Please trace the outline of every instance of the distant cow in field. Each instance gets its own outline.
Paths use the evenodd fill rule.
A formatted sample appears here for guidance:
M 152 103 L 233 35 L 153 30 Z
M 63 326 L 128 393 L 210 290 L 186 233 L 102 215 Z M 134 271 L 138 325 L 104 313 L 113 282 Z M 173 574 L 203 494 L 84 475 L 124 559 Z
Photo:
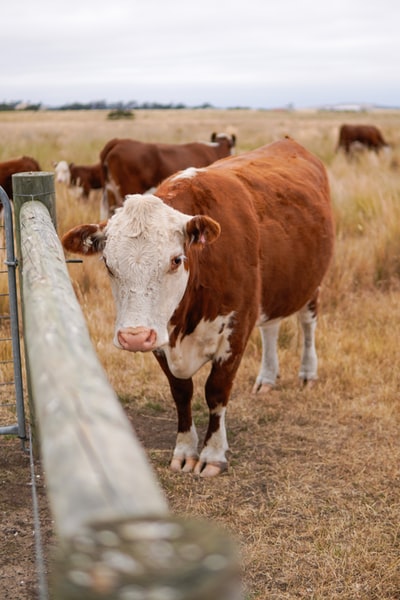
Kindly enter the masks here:
M 167 177 L 180 170 L 190 167 L 204 167 L 233 153 L 236 140 L 235 136 L 212 133 L 211 142 L 196 142 L 181 144 L 147 143 L 130 139 L 114 139 L 108 142 L 100 153 L 100 160 L 103 169 L 104 191 L 103 212 L 105 217 L 112 214 L 117 207 L 121 206 L 126 195 L 138 193 L 144 193 L 156 187 Z
M 370 125 L 353 125 L 343 124 L 340 129 L 337 150 L 342 148 L 348 155 L 356 145 L 378 152 L 381 148 L 389 146 L 384 139 L 381 132 L 376 126 Z
M 64 160 L 54 164 L 55 168 L 56 182 L 63 183 L 69 186 L 76 186 L 82 188 L 82 194 L 84 198 L 88 198 L 91 190 L 99 189 L 103 188 L 102 168 L 100 163 L 92 165 L 76 165 L 73 163 L 68 163 Z
M 189 168 L 170 177 L 159 186 L 154 195 L 128 195 L 123 204 L 107 222 L 77 226 L 65 234 L 62 241 L 66 251 L 91 255 L 100 251 L 109 274 L 117 309 L 114 342 L 118 348 L 135 352 L 153 352 L 168 379 L 178 413 L 178 434 L 171 464 L 173 471 L 194 472 L 203 476 L 215 476 L 226 469 L 228 446 L 225 425 L 225 413 L 232 386 L 248 340 L 255 325 L 260 328 L 263 346 L 261 367 L 253 388 L 254 393 L 266 392 L 275 385 L 279 370 L 277 344 L 280 321 L 297 312 L 304 337 L 299 377 L 303 383 L 317 379 L 317 359 L 315 344 L 319 287 L 333 255 L 334 233 L 327 173 L 321 161 L 293 140 L 288 138 L 240 155 L 218 161 L 206 168 Z M 191 411 L 193 388 L 192 376 L 209 360 L 212 366 L 204 389 L 209 410 L 209 424 L 202 450 L 198 455 L 198 438 Z
M 22 156 L 22 157 L 11 159 L 4 162 L 0 162 L 0 185 L 5 191 L 10 199 L 12 199 L 12 175 L 16 173 L 33 172 L 42 171 L 38 163 L 34 158 L 27 156 Z

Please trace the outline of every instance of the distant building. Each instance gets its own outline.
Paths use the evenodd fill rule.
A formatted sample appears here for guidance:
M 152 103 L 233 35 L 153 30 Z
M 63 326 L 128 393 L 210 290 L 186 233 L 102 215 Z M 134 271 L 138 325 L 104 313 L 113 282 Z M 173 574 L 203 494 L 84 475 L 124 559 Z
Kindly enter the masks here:
M 364 112 L 372 110 L 375 106 L 371 104 L 359 103 L 339 103 L 332 105 L 325 105 L 319 108 L 322 110 L 331 111 L 344 112 Z
M 29 102 L 24 102 L 23 101 L 16 103 L 14 106 L 14 110 L 24 111 L 27 110 L 41 110 L 45 107 L 40 103 L 36 104 L 33 104 Z

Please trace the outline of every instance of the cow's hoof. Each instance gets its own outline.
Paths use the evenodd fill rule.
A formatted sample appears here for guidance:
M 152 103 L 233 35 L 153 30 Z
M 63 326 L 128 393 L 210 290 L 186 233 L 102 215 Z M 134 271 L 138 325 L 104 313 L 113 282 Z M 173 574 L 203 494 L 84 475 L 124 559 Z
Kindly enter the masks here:
M 227 462 L 218 461 L 205 463 L 198 461 L 194 470 L 195 474 L 201 477 L 214 477 L 226 471 L 228 467 Z
M 185 472 L 191 472 L 195 469 L 198 459 L 197 457 L 188 457 L 190 458 L 186 458 L 184 463 L 182 467 L 182 471 Z
M 269 383 L 265 383 L 263 384 L 255 383 L 252 389 L 252 394 L 266 394 L 270 392 L 270 391 L 274 389 L 274 385 Z
M 170 464 L 170 470 L 177 472 L 191 472 L 195 469 L 198 459 L 197 457 L 173 457 Z

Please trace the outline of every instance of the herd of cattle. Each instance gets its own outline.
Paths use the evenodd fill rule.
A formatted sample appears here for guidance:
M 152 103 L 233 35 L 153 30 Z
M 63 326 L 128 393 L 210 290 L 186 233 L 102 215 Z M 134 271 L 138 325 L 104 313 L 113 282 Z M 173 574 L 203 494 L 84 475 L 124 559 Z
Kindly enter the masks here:
M 109 141 L 100 152 L 100 161 L 92 165 L 77 165 L 63 160 L 54 164 L 56 182 L 65 184 L 70 187 L 81 187 L 83 197 L 88 198 L 91 190 L 103 189 L 102 211 L 105 217 L 112 215 L 117 207 L 121 206 L 126 195 L 132 193 L 144 193 L 154 189 L 163 179 L 180 170 L 189 167 L 201 168 L 229 155 L 233 152 L 236 140 L 234 135 L 219 134 L 213 133 L 210 142 L 195 142 L 183 144 L 146 143 L 129 139 L 121 139 L 115 138 Z M 27 156 L 0 163 L 0 184 L 12 199 L 12 174 L 33 171 L 42 171 L 37 161 Z
M 65 184 L 69 187 L 77 187 L 81 189 L 82 197 L 88 199 L 91 190 L 104 189 L 103 200 L 104 211 L 112 214 L 117 207 L 122 205 L 123 199 L 129 193 L 144 193 L 155 188 L 164 179 L 175 172 L 190 166 L 200 168 L 232 153 L 236 141 L 234 136 L 213 133 L 209 144 L 197 142 L 186 144 L 167 144 L 145 143 L 129 139 L 111 139 L 100 152 L 98 163 L 91 165 L 78 165 L 62 160 L 54 165 L 56 182 Z M 358 148 L 366 148 L 377 152 L 388 145 L 378 127 L 371 125 L 350 125 L 344 124 L 340 128 L 336 151 L 342 150 L 348 155 Z M 17 173 L 42 170 L 37 161 L 29 155 L 0 162 L 0 185 L 12 199 L 12 174 Z
M 231 156 L 236 139 L 225 135 L 213 135 L 211 143 L 182 145 L 146 144 L 130 140 L 111 140 L 100 153 L 100 164 L 91 167 L 57 166 L 57 177 L 69 172 L 67 183 L 79 182 L 87 195 L 91 187 L 102 187 L 107 209 L 106 218 L 99 223 L 78 225 L 63 235 L 62 242 L 66 251 L 86 255 L 100 253 L 109 275 L 117 312 L 113 342 L 118 348 L 134 352 L 153 352 L 168 381 L 178 414 L 178 432 L 170 466 L 174 471 L 193 472 L 204 477 L 214 476 L 226 470 L 228 445 L 225 424 L 225 414 L 234 379 L 253 328 L 258 325 L 262 341 L 261 365 L 252 393 L 266 392 L 274 386 L 279 373 L 277 345 L 280 321 L 297 312 L 304 337 L 299 375 L 302 382 L 310 384 L 317 379 L 317 357 L 315 345 L 319 287 L 327 271 L 334 250 L 334 228 L 326 168 L 319 159 L 289 137 L 249 152 Z M 191 408 L 194 375 L 206 362 L 212 362 L 205 388 L 205 395 L 209 410 L 209 424 L 200 453 Z M 362 143 L 377 151 L 386 144 L 376 127 L 342 126 L 338 146 L 349 152 L 353 143 Z

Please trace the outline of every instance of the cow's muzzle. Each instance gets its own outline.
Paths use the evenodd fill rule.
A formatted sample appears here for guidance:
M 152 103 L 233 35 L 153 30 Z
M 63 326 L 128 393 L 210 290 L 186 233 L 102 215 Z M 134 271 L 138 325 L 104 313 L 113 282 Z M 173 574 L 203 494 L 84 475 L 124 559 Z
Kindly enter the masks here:
M 118 343 L 116 345 L 125 350 L 136 352 L 145 352 L 154 350 L 156 347 L 157 335 L 154 329 L 142 327 L 138 327 L 134 328 L 127 328 L 118 330 L 116 338 Z

